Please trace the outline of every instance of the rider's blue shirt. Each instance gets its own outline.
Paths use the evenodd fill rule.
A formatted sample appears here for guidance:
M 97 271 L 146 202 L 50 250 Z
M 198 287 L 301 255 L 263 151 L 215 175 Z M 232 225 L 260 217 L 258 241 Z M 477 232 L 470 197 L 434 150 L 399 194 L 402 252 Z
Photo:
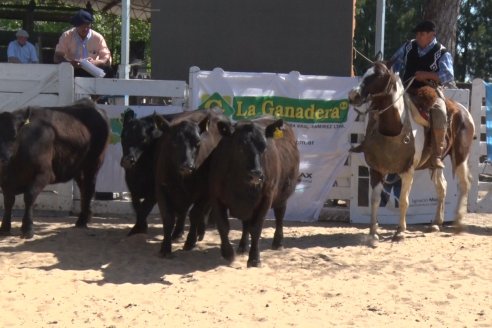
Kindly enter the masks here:
M 439 69 L 437 73 L 439 77 L 441 84 L 444 85 L 454 82 L 454 75 L 453 62 L 451 54 L 447 50 L 442 56 L 438 62 L 439 64 Z M 393 65 L 393 69 L 397 72 L 402 72 L 405 66 L 406 50 L 407 42 L 399 48 L 391 58 L 391 60 L 394 64 Z M 418 47 L 418 53 L 419 57 L 421 57 L 428 53 L 437 43 L 437 41 L 435 37 L 430 44 L 424 48 Z

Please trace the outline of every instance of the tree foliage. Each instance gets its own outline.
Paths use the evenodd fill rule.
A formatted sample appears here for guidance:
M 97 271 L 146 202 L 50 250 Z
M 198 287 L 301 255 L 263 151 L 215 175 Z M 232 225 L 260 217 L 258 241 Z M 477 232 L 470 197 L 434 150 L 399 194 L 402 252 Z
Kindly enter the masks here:
M 413 38 L 412 28 L 423 19 L 431 19 L 435 21 L 438 29 L 438 40 L 447 46 L 455 54 L 454 59 L 455 79 L 462 82 L 469 81 L 476 77 L 491 81 L 492 75 L 492 1 L 476 0 L 386 0 L 385 23 L 385 41 L 384 48 L 385 58 L 390 57 L 405 41 Z M 369 57 L 373 58 L 375 47 L 376 0 L 356 0 L 356 24 L 354 40 L 354 47 L 359 51 Z M 370 64 L 357 53 L 354 60 L 354 71 L 358 75 L 362 74 Z

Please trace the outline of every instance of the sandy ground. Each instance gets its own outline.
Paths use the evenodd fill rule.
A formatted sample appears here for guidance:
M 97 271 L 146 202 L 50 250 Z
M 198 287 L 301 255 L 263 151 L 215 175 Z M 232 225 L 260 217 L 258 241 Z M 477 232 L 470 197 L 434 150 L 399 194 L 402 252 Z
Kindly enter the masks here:
M 20 219 L 15 217 L 12 236 L 0 238 L 0 327 L 261 327 L 492 327 L 492 215 L 467 214 L 465 221 L 469 230 L 461 235 L 453 235 L 450 227 L 439 233 L 427 233 L 424 226 L 411 227 L 413 233 L 402 242 L 382 241 L 376 249 L 366 246 L 367 226 L 356 226 L 344 223 L 320 222 L 312 224 L 287 221 L 285 231 L 285 249 L 278 251 L 269 250 L 274 231 L 272 220 L 266 223 L 261 244 L 263 267 L 246 269 L 247 256 L 238 256 L 232 265 L 227 265 L 220 255 L 218 233 L 209 229 L 204 239 L 194 251 L 181 251 L 182 243 L 175 244 L 176 258 L 171 260 L 158 257 L 162 233 L 159 219 L 151 217 L 149 234 L 126 237 L 133 220 L 117 218 L 95 218 L 88 229 L 74 229 L 75 217 L 38 218 L 35 223 L 36 237 L 28 241 L 18 238 Z M 236 246 L 240 235 L 238 221 L 232 220 L 231 239 Z M 387 237 L 391 235 L 395 226 L 381 227 L 382 234 Z

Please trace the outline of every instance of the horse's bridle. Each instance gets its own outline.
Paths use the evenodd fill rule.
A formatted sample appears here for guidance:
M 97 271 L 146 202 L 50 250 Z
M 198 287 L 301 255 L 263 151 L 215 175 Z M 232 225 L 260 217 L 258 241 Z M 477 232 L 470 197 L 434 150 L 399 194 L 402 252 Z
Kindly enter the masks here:
M 364 112 L 360 111 L 355 107 L 354 108 L 357 112 L 359 114 L 364 115 L 371 111 L 376 112 L 377 112 L 377 115 L 380 115 L 397 103 L 399 100 L 407 91 L 413 83 L 415 79 L 415 77 L 411 77 L 411 78 L 407 80 L 409 82 L 407 86 L 395 100 L 394 102 L 393 102 L 388 106 L 381 110 L 374 109 L 370 110 L 369 109 Z M 386 85 L 383 91 L 379 92 L 375 94 L 368 94 L 363 100 L 363 104 L 373 100 L 375 98 L 388 95 L 392 85 L 393 80 L 394 80 L 392 75 L 390 74 Z

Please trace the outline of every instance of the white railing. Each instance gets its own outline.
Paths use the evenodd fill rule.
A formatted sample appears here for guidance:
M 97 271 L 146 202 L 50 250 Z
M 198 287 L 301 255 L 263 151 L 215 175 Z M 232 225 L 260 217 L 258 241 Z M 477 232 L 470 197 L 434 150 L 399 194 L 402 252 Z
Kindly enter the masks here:
M 27 64 L 23 65 L 1 63 L 0 68 L 0 111 L 11 111 L 27 105 L 54 106 L 71 104 L 74 99 L 86 96 L 102 95 L 123 100 L 123 95 L 153 97 L 165 97 L 172 100 L 170 106 L 130 106 L 141 115 L 150 114 L 154 111 L 161 113 L 179 112 L 186 108 L 189 93 L 186 81 L 136 80 L 102 79 L 90 78 L 74 78 L 70 64 L 52 65 Z M 485 90 L 482 79 L 473 81 L 470 111 L 474 119 L 477 132 L 469 162 L 473 180 L 468 202 L 469 210 L 475 212 L 492 212 L 492 183 L 479 181 L 479 174 L 483 171 L 492 169 L 479 162 L 480 157 L 486 155 L 486 146 L 479 136 L 485 134 L 484 118 L 485 114 L 484 98 Z M 97 191 L 106 192 L 126 192 L 123 170 L 120 168 L 121 146 L 116 142 L 110 146 L 104 166 L 99 174 Z M 77 210 L 79 205 L 77 193 L 73 196 L 73 183 L 49 186 L 40 196 L 35 204 L 37 209 L 61 211 Z M 328 199 L 351 200 L 351 169 L 350 157 L 338 176 L 335 184 L 329 194 Z M 94 212 L 101 215 L 116 214 L 134 216 L 129 201 L 94 201 Z M 116 101 L 114 105 L 101 105 L 108 112 L 110 119 L 117 121 L 126 107 Z M 467 90 L 447 90 L 448 95 L 468 106 L 469 94 Z M 359 140 L 365 130 L 365 122 L 357 122 L 347 138 Z M 103 182 L 107 177 L 112 180 L 113 190 L 107 190 Z M 23 208 L 22 196 L 17 197 L 16 208 Z M 119 187 L 113 187 L 116 180 L 120 181 Z M 4 203 L 0 201 L 0 207 Z

